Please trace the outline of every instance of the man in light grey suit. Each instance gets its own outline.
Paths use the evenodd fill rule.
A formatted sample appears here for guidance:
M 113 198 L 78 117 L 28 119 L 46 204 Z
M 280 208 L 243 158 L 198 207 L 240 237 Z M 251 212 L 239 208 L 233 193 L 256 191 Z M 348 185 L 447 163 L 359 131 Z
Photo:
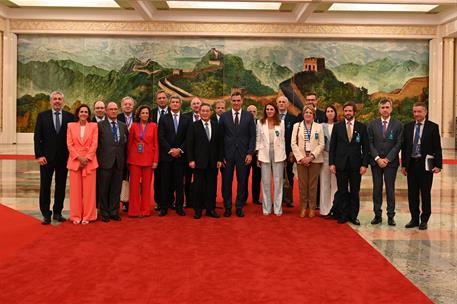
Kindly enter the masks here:
M 124 171 L 126 164 L 126 149 L 128 137 L 128 130 L 126 124 L 117 119 L 118 107 L 116 103 L 110 102 L 107 106 L 106 111 L 107 119 L 103 120 L 98 123 L 98 139 L 97 158 L 99 163 L 99 167 L 97 171 L 97 183 L 98 187 L 97 191 L 101 216 L 102 221 L 107 222 L 111 220 L 120 221 L 119 211 L 120 205 L 120 196 Z
M 373 179 L 373 199 L 375 216 L 371 222 L 374 225 L 382 223 L 382 200 L 383 178 L 386 186 L 387 206 L 388 225 L 392 226 L 396 225 L 394 218 L 395 214 L 395 184 L 396 176 L 399 165 L 399 153 L 402 143 L 403 126 L 400 121 L 391 117 L 392 107 L 392 103 L 388 98 L 384 98 L 379 101 L 379 110 L 381 117 L 372 121 L 368 127 L 368 133 L 370 148 L 370 161 Z

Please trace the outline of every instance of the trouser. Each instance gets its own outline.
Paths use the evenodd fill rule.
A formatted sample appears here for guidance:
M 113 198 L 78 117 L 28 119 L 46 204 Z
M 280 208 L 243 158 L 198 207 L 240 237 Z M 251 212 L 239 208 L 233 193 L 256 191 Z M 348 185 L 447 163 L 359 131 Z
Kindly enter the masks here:
M 397 172 L 398 166 L 381 168 L 377 165 L 371 166 L 372 171 L 373 185 L 373 209 L 375 216 L 380 217 L 382 216 L 382 202 L 383 180 L 384 179 L 385 186 L 386 190 L 387 206 L 387 217 L 395 217 L 395 183 Z
M 130 177 L 129 200 L 129 205 L 128 216 L 149 216 L 151 212 L 152 199 L 151 194 L 151 185 L 152 173 L 153 171 L 151 166 L 142 166 L 130 165 Z
M 427 223 L 431 215 L 431 190 L 433 179 L 433 173 L 425 170 L 425 166 L 424 159 L 421 158 L 417 159 L 412 158 L 409 165 L 407 172 L 408 196 L 409 208 L 412 221 L 418 223 L 420 218 L 421 222 Z M 420 213 L 420 201 L 419 194 L 422 202 L 422 213 Z
M 84 177 L 81 170 L 76 171 L 70 170 L 70 221 L 94 221 L 97 219 L 96 200 L 96 170 L 91 171 Z
M 299 183 L 300 201 L 300 205 L 301 209 L 309 209 L 313 210 L 316 208 L 317 182 L 318 178 L 322 164 L 320 163 L 311 163 L 309 166 L 297 165 Z
M 274 213 L 278 215 L 282 215 L 282 206 L 283 184 L 284 161 L 278 162 L 271 161 L 269 162 L 262 162 L 261 166 L 262 182 L 262 193 L 263 197 L 262 202 L 263 214 L 270 214 L 272 210 L 272 204 L 274 207 Z M 273 179 L 274 193 L 272 201 L 271 190 L 271 181 Z
M 61 215 L 63 208 L 65 196 L 66 182 L 68 171 L 66 167 L 66 162 L 49 162 L 49 163 L 40 167 L 40 195 L 39 200 L 40 210 L 44 218 L 50 218 L 53 213 L 55 217 Z M 53 212 L 50 211 L 51 189 L 52 178 L 54 174 L 55 171 L 55 184 L 54 199 Z

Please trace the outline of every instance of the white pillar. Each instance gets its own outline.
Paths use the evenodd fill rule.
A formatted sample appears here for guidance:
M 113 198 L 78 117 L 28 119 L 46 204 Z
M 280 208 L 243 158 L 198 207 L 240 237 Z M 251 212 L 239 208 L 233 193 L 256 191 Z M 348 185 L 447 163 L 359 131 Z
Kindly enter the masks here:
M 455 64 L 454 60 L 455 56 L 455 43 L 454 38 L 443 38 L 443 76 L 442 121 L 441 129 L 442 135 L 442 146 L 446 148 L 454 148 L 455 140 L 454 135 L 455 113 L 454 108 L 455 110 L 455 69 L 454 71 Z
M 430 120 L 440 125 L 440 131 L 442 131 L 442 104 L 443 82 L 443 40 L 440 38 L 435 38 L 430 41 L 429 66 L 429 114 L 428 116 Z

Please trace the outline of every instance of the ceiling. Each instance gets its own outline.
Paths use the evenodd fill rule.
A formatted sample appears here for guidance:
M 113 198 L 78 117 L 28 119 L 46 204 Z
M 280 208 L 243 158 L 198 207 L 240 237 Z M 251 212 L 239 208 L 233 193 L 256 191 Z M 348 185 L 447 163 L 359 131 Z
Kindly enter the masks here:
M 31 6 L 30 2 L 35 0 L 0 0 L 0 16 L 11 19 L 38 19 L 61 20 L 144 21 L 197 22 L 215 22 L 230 23 L 234 22 L 249 23 L 297 23 L 320 24 L 367 24 L 424 25 L 440 25 L 457 19 L 457 0 L 314 0 L 294 0 L 290 1 L 280 0 L 243 0 L 249 4 L 267 4 L 271 6 L 276 6 L 274 10 L 264 9 L 237 9 L 238 1 L 218 1 L 230 4 L 228 8 L 216 9 L 196 8 L 192 9 L 184 8 L 172 8 L 173 5 L 187 4 L 194 1 L 163 1 L 129 0 L 57 0 L 52 4 L 53 0 L 44 1 L 55 6 L 47 7 L 41 7 Z M 370 7 L 365 12 L 355 11 L 368 4 L 381 4 L 409 5 L 432 5 L 423 12 L 408 12 L 405 7 L 400 7 L 399 11 L 375 11 Z M 333 11 L 335 6 L 350 2 L 357 5 L 348 11 Z M 56 7 L 71 1 L 78 4 L 86 2 L 86 7 Z M 103 7 L 97 7 L 97 1 L 104 1 Z M 210 1 L 198 1 L 208 5 Z M 111 5 L 116 7 L 105 7 Z

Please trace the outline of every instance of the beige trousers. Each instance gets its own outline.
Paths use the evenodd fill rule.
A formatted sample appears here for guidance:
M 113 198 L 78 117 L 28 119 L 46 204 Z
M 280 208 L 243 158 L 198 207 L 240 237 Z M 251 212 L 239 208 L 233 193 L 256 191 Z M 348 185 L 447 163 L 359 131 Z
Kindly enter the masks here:
M 299 182 L 300 204 L 301 209 L 308 209 L 308 208 L 312 210 L 316 209 L 317 185 L 318 178 L 320 174 L 322 163 L 311 163 L 308 167 L 301 165 L 297 165 L 298 177 Z

